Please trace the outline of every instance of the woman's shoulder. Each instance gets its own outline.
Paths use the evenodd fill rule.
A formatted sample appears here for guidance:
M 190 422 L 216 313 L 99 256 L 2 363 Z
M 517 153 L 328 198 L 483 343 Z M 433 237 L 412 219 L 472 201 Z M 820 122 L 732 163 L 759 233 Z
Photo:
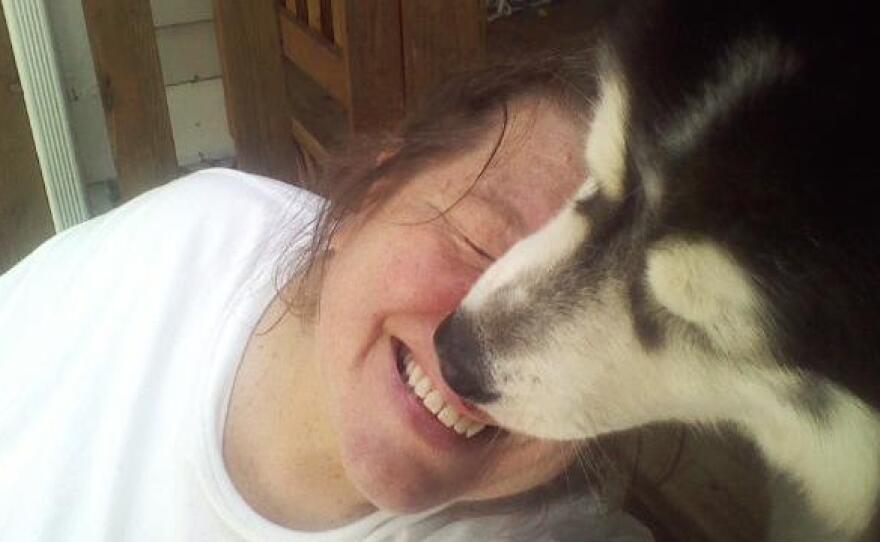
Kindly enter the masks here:
M 195 272 L 201 267 L 214 270 L 222 262 L 227 269 L 236 261 L 251 261 L 276 245 L 284 245 L 298 232 L 308 232 L 323 202 L 318 196 L 295 186 L 270 179 L 228 169 L 209 169 L 188 175 L 145 193 L 103 215 L 62 232 L 45 243 L 22 262 L 0 278 L 0 285 L 13 283 L 36 270 L 56 269 L 65 275 L 100 276 L 103 269 L 115 283 L 120 276 L 156 273 L 164 269 L 174 269 L 182 259 L 190 263 L 184 266 Z
M 256 246 L 275 240 L 282 244 L 291 233 L 307 229 L 317 216 L 324 201 L 320 197 L 304 189 L 291 184 L 235 170 L 218 168 L 199 171 L 180 178 L 141 195 L 98 219 L 92 230 L 110 230 L 107 237 L 123 240 L 124 244 L 138 247 L 142 250 L 166 250 L 177 247 L 184 252 L 204 253 L 217 249 L 228 257 L 239 250 L 250 251 Z
M 205 213 L 235 211 L 239 213 L 251 210 L 259 212 L 285 212 L 293 208 L 316 210 L 324 202 L 320 197 L 298 186 L 273 179 L 236 170 L 221 168 L 212 168 L 195 172 L 168 183 L 135 199 L 132 204 L 139 204 L 175 207 L 184 207 L 186 215 Z
M 313 195 L 297 185 L 258 175 L 238 170 L 226 168 L 210 168 L 196 171 L 164 185 L 165 190 L 178 191 L 193 190 L 205 193 L 213 193 L 220 197 L 225 195 L 236 196 L 234 195 L 274 198 L 295 196 L 299 193 Z

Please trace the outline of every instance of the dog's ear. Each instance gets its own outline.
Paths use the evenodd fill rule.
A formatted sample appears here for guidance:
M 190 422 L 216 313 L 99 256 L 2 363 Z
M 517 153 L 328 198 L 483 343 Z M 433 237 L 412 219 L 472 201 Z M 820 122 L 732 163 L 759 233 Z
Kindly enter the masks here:
M 763 320 L 760 297 L 749 274 L 725 249 L 709 241 L 667 240 L 655 244 L 648 252 L 645 278 L 653 299 L 673 315 L 703 330 L 717 347 L 727 351 L 750 349 L 765 343 L 761 324 Z

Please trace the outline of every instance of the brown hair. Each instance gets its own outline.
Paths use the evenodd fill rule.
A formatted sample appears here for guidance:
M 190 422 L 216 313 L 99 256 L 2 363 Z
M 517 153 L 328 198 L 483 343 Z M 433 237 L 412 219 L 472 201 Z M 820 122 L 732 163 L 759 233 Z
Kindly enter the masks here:
M 298 256 L 292 269 L 287 269 L 287 278 L 313 276 L 319 286 L 324 262 L 335 232 L 343 221 L 354 214 L 380 206 L 404 186 L 414 175 L 440 160 L 449 159 L 470 148 L 497 125 L 497 116 L 501 116 L 501 132 L 486 166 L 491 162 L 506 130 L 508 105 L 515 99 L 532 98 L 546 100 L 577 118 L 587 119 L 594 94 L 594 75 L 590 67 L 587 47 L 570 47 L 565 51 L 551 51 L 530 55 L 512 62 L 501 63 L 475 72 L 461 74 L 440 85 L 426 101 L 393 132 L 353 139 L 339 155 L 332 159 L 316 183 L 316 188 L 326 199 L 326 204 L 313 224 L 308 249 Z M 313 307 L 314 299 L 309 299 L 308 288 L 300 287 L 291 300 L 307 310 Z

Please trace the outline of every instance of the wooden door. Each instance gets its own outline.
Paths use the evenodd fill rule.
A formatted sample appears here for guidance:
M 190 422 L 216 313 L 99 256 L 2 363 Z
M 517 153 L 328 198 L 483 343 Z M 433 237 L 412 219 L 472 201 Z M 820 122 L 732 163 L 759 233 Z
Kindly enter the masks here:
M 6 270 L 53 234 L 54 230 L 31 131 L 15 64 L 4 14 L 0 9 L 0 274 Z

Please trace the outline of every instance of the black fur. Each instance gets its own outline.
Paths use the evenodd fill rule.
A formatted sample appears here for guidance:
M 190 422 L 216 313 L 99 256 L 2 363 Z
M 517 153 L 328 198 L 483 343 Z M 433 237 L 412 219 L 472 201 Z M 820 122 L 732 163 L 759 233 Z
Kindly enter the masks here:
M 668 235 L 704 237 L 723 245 L 747 271 L 772 310 L 769 323 L 779 360 L 793 368 L 838 383 L 876 409 L 880 409 L 880 209 L 876 184 L 880 180 L 877 151 L 878 99 L 874 76 L 877 26 L 867 2 L 823 3 L 749 0 L 700 2 L 673 0 L 636 3 L 625 8 L 609 28 L 606 38 L 629 91 L 628 166 L 626 185 L 638 187 L 659 178 L 662 203 L 642 219 L 650 221 L 648 239 L 656 240 Z M 792 399 L 792 405 L 824 424 L 828 414 L 827 385 L 811 375 Z M 751 40 L 768 55 L 766 66 L 754 63 L 751 76 L 738 80 L 717 61 Z M 702 111 L 693 105 L 705 97 L 707 82 L 715 87 L 713 108 L 700 122 L 699 137 L 677 138 L 682 120 Z M 636 318 L 637 331 L 652 344 L 660 342 L 657 321 Z M 633 290 L 634 314 L 645 314 L 644 294 L 636 281 Z M 864 539 L 878 537 L 879 512 Z M 736 69 L 736 59 L 732 59 L 727 69 Z
M 700 2 L 685 1 L 639 2 L 621 13 L 607 35 L 625 78 L 630 94 L 629 156 L 646 157 L 662 181 L 662 205 L 652 217 L 651 237 L 656 239 L 668 234 L 702 236 L 723 244 L 752 275 L 756 285 L 769 300 L 782 360 L 842 383 L 869 404 L 879 407 L 880 355 L 880 204 L 874 185 L 880 180 L 874 130 L 878 124 L 876 88 L 873 82 L 875 20 L 864 2 L 819 3 L 749 0 Z M 776 72 L 743 91 L 728 88 L 733 84 L 718 64 L 735 42 L 751 39 L 779 45 Z M 707 81 L 718 81 L 717 106 L 700 137 L 682 142 L 671 139 L 675 124 L 693 113 L 692 101 L 699 100 Z M 645 179 L 632 160 L 627 183 L 638 187 Z

